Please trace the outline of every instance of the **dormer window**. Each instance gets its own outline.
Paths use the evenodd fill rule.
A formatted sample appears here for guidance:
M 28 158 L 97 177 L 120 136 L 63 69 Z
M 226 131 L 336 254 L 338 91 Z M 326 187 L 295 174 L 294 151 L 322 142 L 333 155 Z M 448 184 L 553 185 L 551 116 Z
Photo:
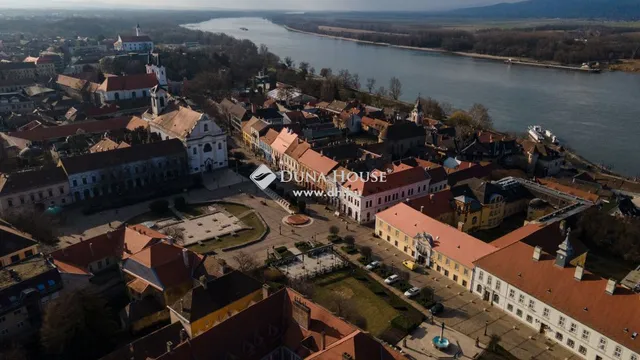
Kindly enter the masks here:
M 205 132 L 209 131 L 208 126 L 208 124 L 204 124 L 204 130 Z

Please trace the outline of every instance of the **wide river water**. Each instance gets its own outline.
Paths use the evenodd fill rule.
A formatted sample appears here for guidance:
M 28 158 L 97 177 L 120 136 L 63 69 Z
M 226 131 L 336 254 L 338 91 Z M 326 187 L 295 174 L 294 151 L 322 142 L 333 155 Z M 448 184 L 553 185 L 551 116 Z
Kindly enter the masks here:
M 305 60 L 318 71 L 324 67 L 332 68 L 335 74 L 340 68 L 359 74 L 363 87 L 368 77 L 376 78 L 377 85 L 388 89 L 389 79 L 394 75 L 402 81 L 402 100 L 414 102 L 418 94 L 451 103 L 454 107 L 467 109 L 476 102 L 489 107 L 496 129 L 504 131 L 525 132 L 528 125 L 537 124 L 550 129 L 565 143 L 581 155 L 594 162 L 612 166 L 614 171 L 633 176 L 640 175 L 640 75 L 617 72 L 590 74 L 513 65 L 508 66 L 500 62 L 383 46 L 370 45 L 289 31 L 264 19 L 256 18 L 222 18 L 186 26 L 189 28 L 212 32 L 222 32 L 237 38 L 249 39 L 258 45 L 265 44 L 271 51 L 282 58 L 289 56 L 297 63 Z

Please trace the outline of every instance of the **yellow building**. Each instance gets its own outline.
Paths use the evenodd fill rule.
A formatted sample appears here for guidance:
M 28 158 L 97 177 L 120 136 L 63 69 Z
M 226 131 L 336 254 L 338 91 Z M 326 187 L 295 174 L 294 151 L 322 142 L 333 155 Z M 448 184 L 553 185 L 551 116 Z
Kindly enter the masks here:
M 16 263 L 24 259 L 32 256 L 38 253 L 37 243 L 30 235 L 17 230 L 7 223 L 0 219 L 0 240 L 2 243 L 0 255 L 0 268 L 11 264 Z
M 268 296 L 268 290 L 258 281 L 237 270 L 213 280 L 203 282 L 189 291 L 174 304 L 169 306 L 171 323 L 180 321 L 191 338 L 195 337 L 221 322 Z
M 437 271 L 462 286 L 471 289 L 471 280 L 473 276 L 474 261 L 498 249 L 495 247 L 426 215 L 404 203 L 400 203 L 376 215 L 375 233 L 379 237 L 415 259 L 417 263 L 422 264 Z

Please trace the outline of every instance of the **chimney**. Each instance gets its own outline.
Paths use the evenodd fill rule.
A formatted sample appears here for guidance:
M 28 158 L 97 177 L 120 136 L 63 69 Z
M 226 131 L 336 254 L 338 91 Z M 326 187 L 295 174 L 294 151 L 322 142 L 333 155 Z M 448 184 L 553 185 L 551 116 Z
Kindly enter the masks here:
M 167 239 L 167 241 L 169 245 L 173 245 L 174 244 L 174 240 L 172 236 L 168 236 Z
M 89 248 L 92 256 L 94 256 L 94 252 L 93 250 L 92 243 L 89 243 Z
M 574 279 L 578 281 L 582 280 L 583 275 L 584 273 L 584 269 L 582 266 L 578 265 L 577 264 L 574 275 Z
M 189 267 L 189 250 L 187 249 L 182 249 L 182 254 L 183 260 L 185 267 Z
M 607 283 L 605 291 L 607 294 L 612 295 L 614 294 L 617 283 L 615 279 L 611 279 L 611 277 L 607 282 Z
M 540 259 L 542 248 L 540 246 L 536 246 L 534 249 L 533 258 L 534 261 L 539 261 Z
M 326 338 L 325 340 L 326 335 L 325 330 L 322 330 L 320 340 L 320 350 L 325 350 L 326 342 Z
M 269 295 L 269 285 L 265 283 L 265 284 L 262 285 L 262 293 L 263 299 L 266 299 Z
M 171 341 L 167 341 L 166 346 L 166 351 L 167 353 L 171 353 L 173 350 L 173 342 Z
M 423 213 L 424 211 L 424 206 L 421 206 L 420 208 L 420 212 Z

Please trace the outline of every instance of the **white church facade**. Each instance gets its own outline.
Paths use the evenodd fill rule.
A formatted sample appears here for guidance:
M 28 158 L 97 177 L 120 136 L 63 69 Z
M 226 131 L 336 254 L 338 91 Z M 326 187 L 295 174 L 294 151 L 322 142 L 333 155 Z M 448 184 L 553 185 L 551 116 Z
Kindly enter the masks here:
M 142 117 L 150 123 L 150 131 L 159 135 L 163 140 L 174 139 L 180 139 L 185 146 L 188 156 L 189 172 L 193 174 L 208 172 L 228 166 L 227 141 L 227 134 L 207 115 L 187 107 L 178 105 L 169 101 L 167 92 L 160 86 L 156 86 L 151 91 L 151 110 L 144 113 Z

